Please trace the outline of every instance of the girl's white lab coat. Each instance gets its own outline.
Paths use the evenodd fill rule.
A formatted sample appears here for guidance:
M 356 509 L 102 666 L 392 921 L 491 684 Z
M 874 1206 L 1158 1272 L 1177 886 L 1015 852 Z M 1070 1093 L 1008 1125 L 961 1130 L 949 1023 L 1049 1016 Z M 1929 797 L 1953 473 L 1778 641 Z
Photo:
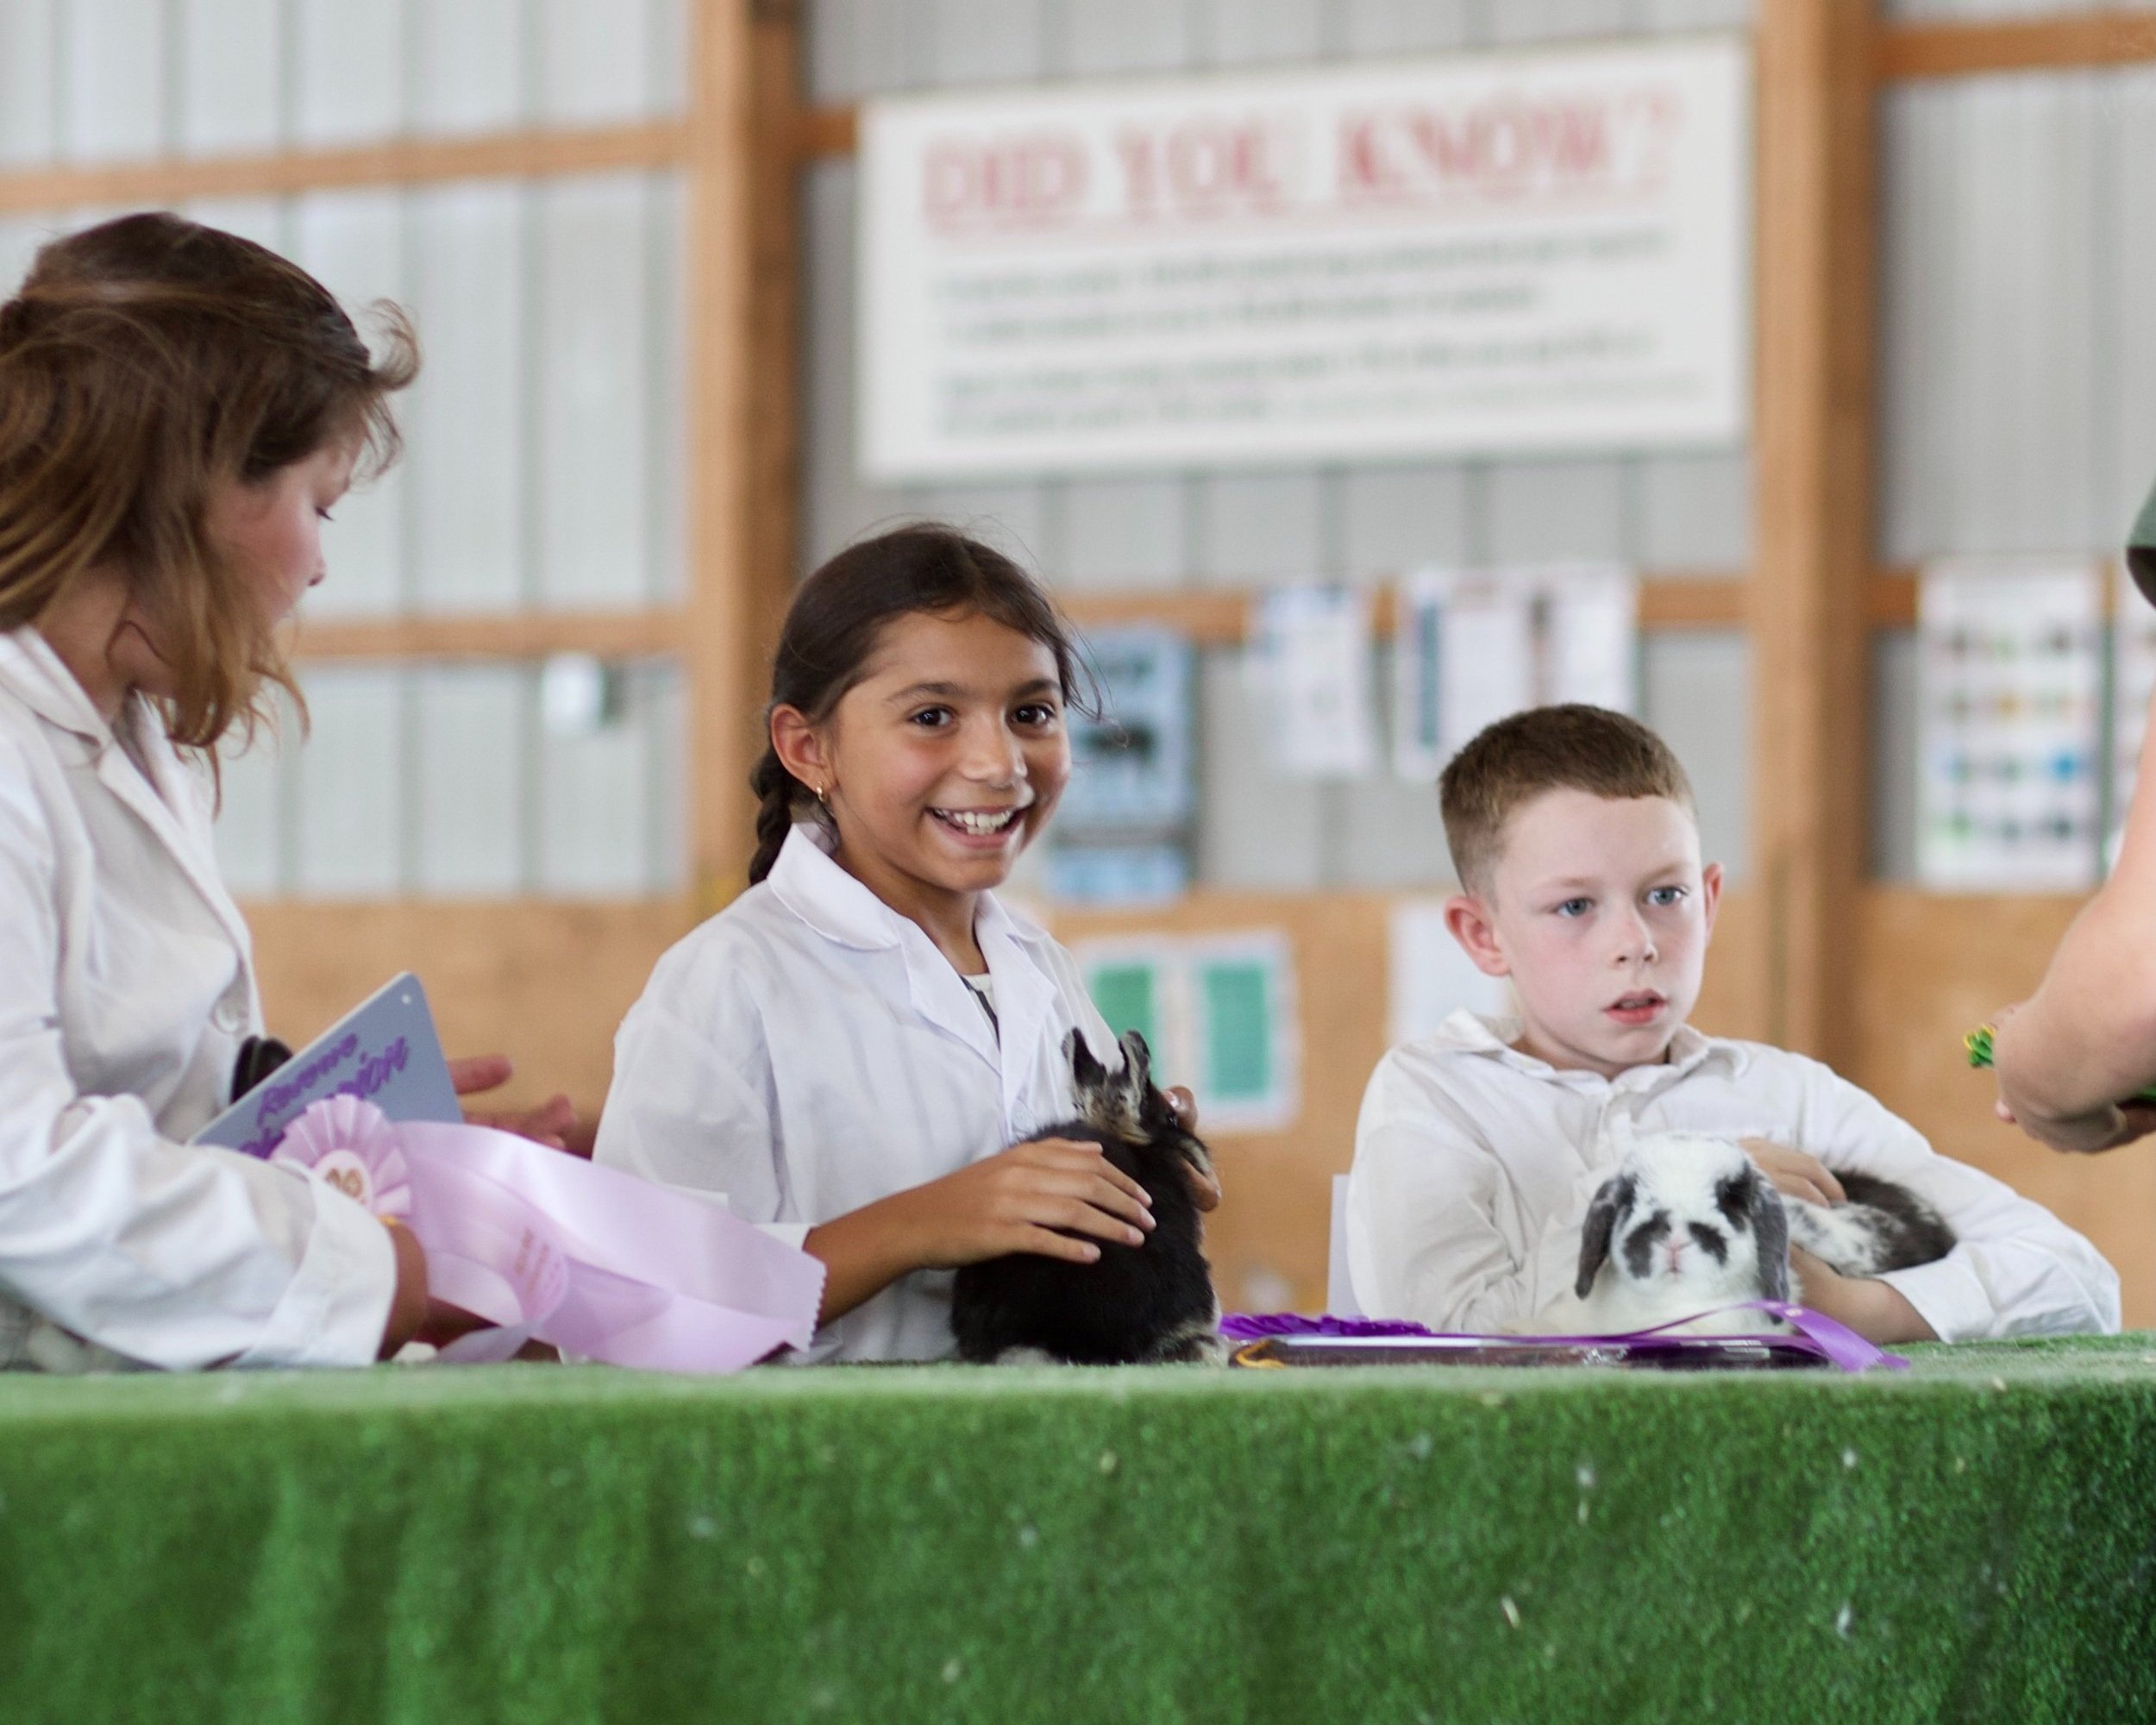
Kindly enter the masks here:
M 394 1255 L 385 1229 L 360 1207 L 323 1183 L 234 1152 L 182 1145 L 224 1106 L 237 1045 L 260 1026 L 248 931 L 220 881 L 212 849 L 208 786 L 178 758 L 147 700 L 133 696 L 122 717 L 132 755 L 34 628 L 0 633 L 0 1365 L 78 1366 L 117 1356 L 159 1366 L 357 1364 L 374 1358 L 395 1285 Z
M 1048 935 L 982 894 L 975 933 L 989 968 L 1000 1037 L 972 989 L 917 925 L 893 912 L 824 854 L 818 828 L 802 825 L 792 831 L 768 877 L 665 954 L 617 1037 L 615 1075 L 599 1132 L 595 1158 L 656 1181 L 720 1195 L 735 1213 L 798 1245 L 811 1226 L 954 1172 L 1070 1115 L 1073 1088 L 1064 1039 L 1075 1027 L 1108 1063 L 1119 1057 L 1069 955 Z M 953 1353 L 948 1270 L 912 1273 L 825 1327 L 793 1360 L 935 1359 Z

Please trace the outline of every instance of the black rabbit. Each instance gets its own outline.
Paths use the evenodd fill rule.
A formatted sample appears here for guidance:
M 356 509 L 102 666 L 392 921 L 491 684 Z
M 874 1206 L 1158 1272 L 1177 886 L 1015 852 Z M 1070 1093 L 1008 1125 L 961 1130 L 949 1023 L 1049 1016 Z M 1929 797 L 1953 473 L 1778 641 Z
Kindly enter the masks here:
M 1122 1037 L 1123 1068 L 1108 1073 L 1075 1032 L 1065 1044 L 1073 1069 L 1079 1117 L 1035 1134 L 1100 1144 L 1112 1164 L 1149 1191 L 1156 1227 L 1140 1246 L 1100 1241 L 1099 1260 L 1081 1264 L 1031 1253 L 1015 1253 L 961 1268 L 955 1279 L 952 1320 L 962 1359 L 980 1364 L 1044 1359 L 1078 1364 L 1198 1362 L 1222 1358 L 1218 1304 L 1201 1246 L 1201 1221 L 1185 1170 L 1193 1167 L 1211 1176 L 1213 1162 L 1204 1145 L 1180 1124 L 1166 1096 L 1151 1082 L 1150 1052 L 1142 1036 L 1131 1031 Z

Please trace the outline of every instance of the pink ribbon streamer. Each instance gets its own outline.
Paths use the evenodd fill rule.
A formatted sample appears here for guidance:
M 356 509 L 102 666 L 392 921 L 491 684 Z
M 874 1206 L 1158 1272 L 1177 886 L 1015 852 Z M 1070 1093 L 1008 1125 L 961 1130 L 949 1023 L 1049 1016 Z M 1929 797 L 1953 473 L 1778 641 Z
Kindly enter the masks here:
M 813 1334 L 825 1273 L 821 1262 L 774 1239 L 703 1195 L 665 1188 L 490 1128 L 426 1122 L 391 1123 L 373 1104 L 344 1095 L 315 1104 L 293 1124 L 271 1159 L 295 1164 L 380 1214 L 404 1220 L 427 1250 L 430 1293 L 493 1324 L 442 1349 L 440 1358 L 467 1364 L 505 1358 L 534 1338 L 577 1355 L 624 1366 L 705 1373 L 738 1371 L 784 1346 L 805 1346 Z

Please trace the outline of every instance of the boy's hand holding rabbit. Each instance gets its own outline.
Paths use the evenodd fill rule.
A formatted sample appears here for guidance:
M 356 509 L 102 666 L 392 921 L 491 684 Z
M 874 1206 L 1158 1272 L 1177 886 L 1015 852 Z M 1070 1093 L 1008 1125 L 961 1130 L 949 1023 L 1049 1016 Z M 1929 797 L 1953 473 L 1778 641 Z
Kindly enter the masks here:
M 1846 1195 L 1836 1176 L 1820 1160 L 1804 1152 L 1762 1138 L 1740 1138 L 1739 1145 L 1782 1195 L 1827 1206 L 1842 1201 Z

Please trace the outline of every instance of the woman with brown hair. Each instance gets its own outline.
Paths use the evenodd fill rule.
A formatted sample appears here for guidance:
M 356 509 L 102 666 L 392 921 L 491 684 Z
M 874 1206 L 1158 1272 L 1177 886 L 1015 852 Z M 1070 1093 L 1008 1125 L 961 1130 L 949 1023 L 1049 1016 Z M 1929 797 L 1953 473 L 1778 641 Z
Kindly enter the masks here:
M 210 837 L 216 746 L 260 721 L 270 686 L 292 687 L 273 632 L 323 572 L 319 526 L 360 467 L 379 469 L 398 450 L 387 400 L 417 369 L 410 329 L 392 310 L 379 363 L 329 293 L 297 267 L 251 242 L 169 215 L 134 215 L 48 243 L 0 317 L 0 1364 L 64 1370 L 124 1359 L 164 1367 L 361 1364 L 395 1351 L 427 1315 L 425 1261 L 417 1244 L 325 1184 L 239 1154 L 184 1144 L 228 1101 L 237 1050 L 261 1026 L 248 930 L 218 876 Z

